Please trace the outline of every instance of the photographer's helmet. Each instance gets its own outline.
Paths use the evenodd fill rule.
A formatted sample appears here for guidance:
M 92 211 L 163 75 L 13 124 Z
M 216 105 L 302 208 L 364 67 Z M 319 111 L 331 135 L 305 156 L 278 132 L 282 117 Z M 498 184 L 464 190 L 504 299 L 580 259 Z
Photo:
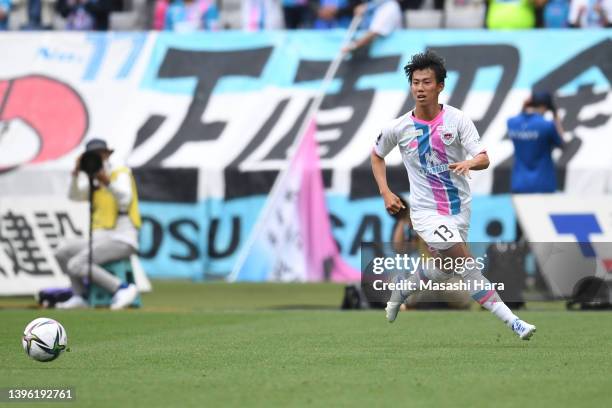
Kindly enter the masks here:
M 111 153 L 115 150 L 113 150 L 108 148 L 106 141 L 103 140 L 98 138 L 93 138 L 95 139 L 91 139 L 86 145 L 85 148 L 85 152 L 99 152 L 103 151 Z

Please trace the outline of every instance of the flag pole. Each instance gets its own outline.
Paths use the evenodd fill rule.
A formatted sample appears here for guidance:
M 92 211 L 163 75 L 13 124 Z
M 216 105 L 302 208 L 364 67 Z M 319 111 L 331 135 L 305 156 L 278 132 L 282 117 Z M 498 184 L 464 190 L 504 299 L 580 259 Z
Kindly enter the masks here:
M 296 136 L 289 150 L 294 155 L 306 134 L 311 122 L 320 108 L 325 97 L 328 89 L 345 55 L 342 50 L 350 43 L 362 19 L 362 15 L 356 15 L 352 19 L 343 39 L 339 50 L 328 67 L 320 87 L 304 118 Z M 241 250 L 232 271 L 227 279 L 228 282 L 235 282 L 240 271 L 245 262 L 250 249 L 255 242 L 258 231 L 262 229 L 264 220 L 272 202 L 271 197 L 275 196 L 283 181 L 287 176 L 291 159 L 286 161 L 286 166 L 278 174 L 258 219 L 247 241 Z
M 362 15 L 354 16 L 348 29 L 344 37 L 339 51 L 328 67 L 321 85 L 313 102 L 304 118 L 293 145 L 295 147 L 299 146 L 301 141 L 306 133 L 311 121 L 319 110 L 328 90 L 341 63 L 344 58 L 344 54 L 342 51 L 351 41 L 362 19 Z

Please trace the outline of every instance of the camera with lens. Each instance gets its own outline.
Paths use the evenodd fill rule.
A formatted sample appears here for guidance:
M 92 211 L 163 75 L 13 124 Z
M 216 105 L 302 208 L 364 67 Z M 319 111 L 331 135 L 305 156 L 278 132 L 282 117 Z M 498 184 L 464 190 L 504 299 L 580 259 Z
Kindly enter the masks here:
M 103 161 L 101 156 L 99 152 L 95 151 L 86 151 L 81 157 L 80 162 L 79 169 L 84 172 L 89 176 L 92 177 L 96 174 L 102 169 L 103 165 Z

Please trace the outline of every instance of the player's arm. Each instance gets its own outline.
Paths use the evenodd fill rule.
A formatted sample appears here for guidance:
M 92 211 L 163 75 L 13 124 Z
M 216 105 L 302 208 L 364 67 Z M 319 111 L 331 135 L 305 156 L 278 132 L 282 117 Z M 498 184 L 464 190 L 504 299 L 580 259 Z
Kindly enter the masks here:
M 483 170 L 489 167 L 490 162 L 487 153 L 483 151 L 471 159 L 460 162 L 454 163 L 449 164 L 449 169 L 451 170 L 456 174 L 465 176 L 469 178 L 469 174 L 470 170 Z
M 472 155 L 472 159 L 465 160 L 460 162 L 449 164 L 449 169 L 458 175 L 462 175 L 469 178 L 469 174 L 470 170 L 483 170 L 489 167 L 490 163 L 486 150 L 480 141 L 480 137 L 474 124 L 467 116 L 463 115 L 458 129 L 460 142 L 468 153 L 468 154 Z
M 483 170 L 488 168 L 490 164 L 490 161 L 488 155 L 486 151 L 483 151 L 470 160 L 471 164 L 471 170 Z
M 382 158 L 372 149 L 371 156 L 371 164 L 374 177 L 380 193 L 383 198 L 385 205 L 385 207 L 390 214 L 394 214 L 404 208 L 405 208 L 398 196 L 391 191 L 387 183 L 386 174 L 386 164 L 384 158 Z

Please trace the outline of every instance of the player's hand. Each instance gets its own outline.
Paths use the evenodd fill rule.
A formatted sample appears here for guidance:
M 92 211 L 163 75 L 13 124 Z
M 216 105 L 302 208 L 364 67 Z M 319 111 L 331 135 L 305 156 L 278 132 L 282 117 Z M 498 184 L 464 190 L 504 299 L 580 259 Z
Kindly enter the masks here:
M 392 216 L 401 210 L 406 208 L 402 203 L 398 196 L 391 192 L 392 191 L 388 191 L 382 194 L 384 201 L 386 209 Z
M 449 164 L 449 169 L 453 171 L 454 174 L 465 176 L 465 177 L 470 178 L 471 161 L 469 160 L 468 160 L 460 162 L 454 163 Z

